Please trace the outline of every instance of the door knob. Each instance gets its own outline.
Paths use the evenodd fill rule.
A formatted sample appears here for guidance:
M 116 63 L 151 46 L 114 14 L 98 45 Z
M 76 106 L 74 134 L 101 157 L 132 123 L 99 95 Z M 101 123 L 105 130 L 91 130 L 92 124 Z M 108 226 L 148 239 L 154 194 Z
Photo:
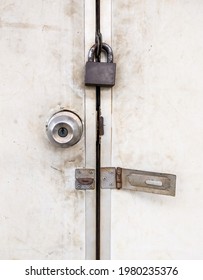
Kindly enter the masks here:
M 83 127 L 82 122 L 78 115 L 73 112 L 67 110 L 63 110 L 58 112 L 51 116 L 46 125 L 46 131 L 49 141 L 56 146 L 63 148 L 66 148 L 75 145 L 81 138 L 83 131 Z

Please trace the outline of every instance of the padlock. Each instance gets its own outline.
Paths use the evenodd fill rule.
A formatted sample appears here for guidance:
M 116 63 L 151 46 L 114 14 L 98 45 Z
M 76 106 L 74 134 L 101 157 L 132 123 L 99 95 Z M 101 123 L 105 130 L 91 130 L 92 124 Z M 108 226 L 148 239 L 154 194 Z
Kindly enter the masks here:
M 102 43 L 102 51 L 106 52 L 107 58 L 107 62 L 95 62 L 94 60 L 95 58 L 96 44 L 91 47 L 88 54 L 88 60 L 86 64 L 85 75 L 85 85 L 92 86 L 94 86 L 111 87 L 115 85 L 116 65 L 113 61 L 113 52 L 111 48 L 108 44 L 104 43 Z

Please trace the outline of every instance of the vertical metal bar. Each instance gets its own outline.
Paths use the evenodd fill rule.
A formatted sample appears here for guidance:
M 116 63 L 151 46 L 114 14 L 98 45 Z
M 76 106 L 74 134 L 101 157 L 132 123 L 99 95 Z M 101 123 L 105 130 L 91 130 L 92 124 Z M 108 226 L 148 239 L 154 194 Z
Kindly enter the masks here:
M 96 87 L 96 100 L 97 120 L 97 126 L 96 145 L 96 260 L 100 260 L 100 207 L 101 209 L 100 200 L 100 167 L 101 156 L 100 133 L 100 120 L 99 122 L 100 116 L 100 87 Z
M 100 32 L 100 0 L 96 0 L 96 34 L 99 34 Z
M 97 121 L 97 125 L 96 146 L 96 260 L 100 260 L 100 200 L 101 202 L 100 195 L 100 171 L 101 159 L 100 132 L 100 114 L 101 114 L 100 110 L 101 96 L 100 87 L 96 87 L 96 103 Z M 101 33 L 100 32 L 100 0 L 96 0 L 96 35 Z M 97 61 L 100 62 L 100 57 L 101 56 L 97 57 Z

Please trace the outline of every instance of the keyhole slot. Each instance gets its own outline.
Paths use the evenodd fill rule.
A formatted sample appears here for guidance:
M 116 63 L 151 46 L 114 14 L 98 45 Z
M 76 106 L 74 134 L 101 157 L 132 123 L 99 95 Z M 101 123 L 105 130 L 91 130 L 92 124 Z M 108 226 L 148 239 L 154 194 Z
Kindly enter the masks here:
M 68 131 L 67 128 L 63 127 L 61 127 L 60 129 L 59 127 L 58 134 L 59 136 L 64 138 L 65 137 L 68 135 Z
M 146 179 L 146 184 L 149 185 L 157 186 L 158 187 L 162 187 L 163 185 L 162 181 L 158 180 L 148 179 L 147 181 Z

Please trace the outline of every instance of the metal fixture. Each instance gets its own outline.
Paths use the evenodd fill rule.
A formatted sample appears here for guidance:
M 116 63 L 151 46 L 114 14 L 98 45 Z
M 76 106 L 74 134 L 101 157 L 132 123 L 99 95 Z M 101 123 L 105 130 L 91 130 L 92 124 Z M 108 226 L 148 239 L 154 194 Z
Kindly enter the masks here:
M 113 62 L 113 53 L 112 49 L 108 44 L 104 43 L 102 43 L 102 48 L 101 50 L 105 52 L 107 55 L 107 62 L 96 62 L 94 61 L 96 53 L 97 46 L 95 43 L 90 49 L 88 55 L 88 60 L 86 64 L 85 79 L 85 85 L 92 86 L 100 86 L 111 87 L 115 85 L 116 64 L 114 63 Z
M 78 115 L 72 112 L 67 110 L 63 110 L 58 112 L 51 116 L 46 125 L 46 129 L 47 135 L 51 143 L 58 147 L 65 148 L 75 145 L 81 138 L 83 131 L 83 127 L 82 122 Z
M 95 170 L 93 169 L 76 169 L 75 172 L 75 188 L 78 190 L 90 190 L 95 188 Z
M 119 189 L 137 191 L 145 192 L 164 195 L 175 196 L 176 176 L 171 174 L 152 172 L 121 168 L 101 168 L 101 188 L 106 189 Z
M 119 189 L 137 191 L 165 195 L 171 196 L 175 196 L 176 176 L 171 174 L 161 173 L 142 171 L 130 169 L 107 167 L 103 167 L 101 170 L 101 189 Z M 94 176 L 93 169 L 76 169 L 76 189 L 84 190 L 87 189 L 94 189 L 89 187 L 89 186 L 93 184 L 94 180 Z

